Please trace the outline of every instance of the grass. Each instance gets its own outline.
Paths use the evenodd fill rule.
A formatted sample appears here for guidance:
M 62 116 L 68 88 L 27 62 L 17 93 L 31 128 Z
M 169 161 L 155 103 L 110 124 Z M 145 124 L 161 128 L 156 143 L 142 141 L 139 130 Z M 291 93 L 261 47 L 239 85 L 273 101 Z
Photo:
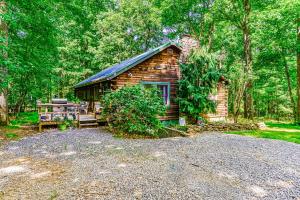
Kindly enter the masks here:
M 269 122 L 264 123 L 269 127 L 272 128 L 276 128 L 291 129 L 300 130 L 300 126 L 296 124 L 290 123 L 283 123 Z
M 5 137 L 9 139 L 14 139 L 18 138 L 18 135 L 14 133 L 7 133 L 6 132 Z
M 11 119 L 10 124 L 13 126 L 17 126 L 32 125 L 36 125 L 38 122 L 38 113 L 36 112 L 22 112 L 24 113 L 20 113 L 13 117 L 13 119 Z
M 295 143 L 300 144 L 300 125 L 279 123 L 267 122 L 266 124 L 268 128 L 265 130 L 261 130 L 241 131 L 237 131 L 225 132 L 228 134 L 236 134 L 246 136 L 250 136 L 258 138 L 265 138 L 270 139 L 281 140 Z
M 34 112 L 26 112 L 22 113 L 19 113 L 18 115 L 10 117 L 10 125 L 6 126 L 0 126 L 0 142 L 8 140 L 8 141 L 13 140 L 18 140 L 25 136 L 35 133 L 35 131 L 34 130 L 26 129 L 22 129 L 21 126 L 25 126 L 36 125 L 38 122 L 38 113 Z

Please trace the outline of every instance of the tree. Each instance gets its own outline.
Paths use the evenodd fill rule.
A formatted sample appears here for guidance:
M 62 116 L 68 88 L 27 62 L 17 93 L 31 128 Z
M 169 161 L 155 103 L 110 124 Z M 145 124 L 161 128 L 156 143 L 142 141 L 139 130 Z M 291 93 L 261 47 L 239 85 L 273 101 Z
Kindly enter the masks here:
M 9 92 L 8 99 L 10 106 L 10 108 L 16 112 L 21 112 L 27 104 L 34 105 L 37 99 L 47 98 L 52 88 L 52 80 L 54 73 L 54 69 L 57 65 L 58 61 L 57 50 L 57 40 L 56 36 L 58 32 L 54 24 L 54 19 L 53 12 L 54 4 L 50 3 L 47 1 L 32 1 L 28 2 L 11 0 L 7 5 L 10 18 L 8 19 L 9 31 L 8 61 L 9 73 L 7 79 L 9 86 Z
M 0 1 L 0 41 L 1 55 L 0 71 L 1 75 L 0 79 L 1 83 L 0 88 L 0 122 L 7 124 L 8 124 L 8 108 L 7 95 L 8 93 L 7 76 L 8 71 L 7 66 L 7 54 L 8 36 L 8 32 L 7 23 L 5 22 L 5 18 L 7 13 L 6 2 L 4 1 Z
M 291 113 L 296 121 L 296 103 L 295 101 L 296 97 L 295 93 L 296 83 L 296 78 L 295 55 L 297 51 L 297 43 L 295 39 L 295 31 L 297 14 L 299 10 L 299 3 L 292 1 L 279 1 L 262 10 L 258 10 L 255 14 L 254 25 L 257 29 L 254 34 L 255 41 L 257 45 L 259 66 L 256 66 L 257 70 L 262 67 L 271 66 L 269 67 L 275 66 L 279 73 L 283 70 L 286 79 L 282 79 L 282 75 L 278 75 L 278 79 L 284 80 L 280 85 L 284 86 L 283 90 L 288 92 L 286 93 L 290 103 L 287 107 L 291 107 L 292 113 Z M 267 73 L 271 73 L 270 69 Z M 257 74 L 261 77 L 263 75 Z M 276 74 L 272 75 L 276 77 Z
M 84 1 L 78 0 L 73 1 L 61 1 L 58 5 L 57 11 L 55 14 L 57 20 L 55 24 L 59 31 L 57 36 L 58 42 L 59 65 L 55 70 L 55 79 L 54 84 L 57 84 L 53 93 L 58 96 L 72 100 L 74 97 L 73 86 L 91 74 L 98 72 L 100 66 L 94 65 L 94 54 L 89 50 L 95 47 L 100 38 L 97 37 L 96 32 L 94 28 L 94 24 L 97 20 L 97 16 L 102 13 L 107 11 L 109 9 L 114 9 L 115 5 L 114 1 L 108 0 L 101 1 L 95 0 Z
M 162 22 L 165 27 L 165 30 L 168 36 L 172 38 L 177 37 L 184 33 L 187 33 L 196 36 L 198 36 L 200 40 L 204 40 L 204 29 L 206 25 L 205 20 L 205 14 L 208 13 L 214 1 L 208 0 L 184 0 L 186 1 L 178 0 L 156 0 L 156 4 L 162 11 Z
M 143 52 L 160 44 L 162 40 L 162 30 L 160 12 L 153 4 L 150 0 L 145 1 L 143 0 L 124 0 L 120 2 L 115 10 L 111 10 L 102 13 L 97 16 L 97 20 L 94 25 L 94 27 L 98 40 L 96 46 L 88 48 L 94 56 L 93 64 L 98 71 L 126 59 Z
M 207 97 L 212 93 L 213 88 L 216 88 L 217 83 L 220 77 L 220 72 L 217 68 L 217 64 L 215 55 L 208 53 L 207 49 L 203 48 L 199 48 L 194 51 L 190 55 L 186 64 L 181 64 L 181 79 L 179 82 L 179 95 L 178 99 L 180 110 L 181 112 L 186 114 L 195 120 L 199 119 L 200 114 L 204 114 L 215 111 L 215 103 Z
M 231 22 L 235 27 L 242 31 L 243 43 L 243 47 L 244 71 L 245 83 L 240 87 L 244 88 L 244 117 L 251 119 L 253 118 L 253 83 L 252 60 L 253 57 L 251 47 L 252 46 L 251 41 L 250 17 L 251 11 L 251 7 L 250 0 L 228 0 L 224 1 L 216 1 L 214 8 L 214 12 L 219 20 L 227 20 Z

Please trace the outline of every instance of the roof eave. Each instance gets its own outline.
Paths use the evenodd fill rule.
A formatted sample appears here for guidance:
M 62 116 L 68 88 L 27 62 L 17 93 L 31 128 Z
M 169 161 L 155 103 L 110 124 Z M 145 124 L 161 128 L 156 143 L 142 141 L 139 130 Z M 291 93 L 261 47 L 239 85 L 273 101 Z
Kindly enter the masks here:
M 90 82 L 83 84 L 79 84 L 74 87 L 76 89 L 84 87 L 98 83 L 106 81 L 105 79 L 100 79 L 92 82 Z

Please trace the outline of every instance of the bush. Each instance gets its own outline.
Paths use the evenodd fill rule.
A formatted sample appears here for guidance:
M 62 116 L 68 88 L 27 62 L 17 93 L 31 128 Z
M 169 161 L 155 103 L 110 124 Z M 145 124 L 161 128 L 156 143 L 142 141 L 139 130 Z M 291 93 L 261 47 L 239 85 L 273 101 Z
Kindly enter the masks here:
M 108 122 L 110 127 L 112 127 L 117 133 L 134 134 L 144 135 L 151 136 L 158 136 L 163 130 L 163 126 L 161 122 L 157 117 L 164 115 L 166 109 L 164 105 L 163 100 L 158 94 L 158 90 L 154 88 L 149 89 L 145 89 L 140 85 L 129 87 L 124 87 L 118 90 L 111 93 L 106 94 L 103 99 L 103 116 Z

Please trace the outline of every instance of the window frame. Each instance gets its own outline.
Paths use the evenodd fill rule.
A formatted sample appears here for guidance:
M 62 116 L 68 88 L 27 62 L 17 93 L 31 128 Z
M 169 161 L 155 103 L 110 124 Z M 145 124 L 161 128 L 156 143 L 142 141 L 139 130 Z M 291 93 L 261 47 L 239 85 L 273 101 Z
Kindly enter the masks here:
M 145 81 L 141 81 L 141 83 L 143 86 L 146 85 L 154 85 L 156 86 L 161 85 L 169 87 L 167 88 L 168 92 L 167 100 L 167 104 L 164 105 L 169 106 L 170 104 L 170 98 L 171 86 L 170 82 L 157 82 Z

